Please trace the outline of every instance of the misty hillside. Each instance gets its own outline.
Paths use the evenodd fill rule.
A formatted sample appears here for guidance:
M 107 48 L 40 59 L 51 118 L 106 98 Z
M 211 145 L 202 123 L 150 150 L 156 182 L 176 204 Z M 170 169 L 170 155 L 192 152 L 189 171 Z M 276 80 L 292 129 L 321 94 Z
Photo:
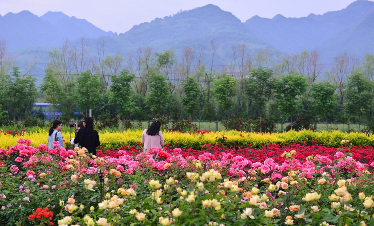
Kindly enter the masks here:
M 112 54 L 120 51 L 125 54 L 136 51 L 139 47 L 151 47 L 155 53 L 167 49 L 174 49 L 179 58 L 185 46 L 203 47 L 207 61 L 211 53 L 211 41 L 213 40 L 218 47 L 215 60 L 216 65 L 229 64 L 233 46 L 245 43 L 249 52 L 254 52 L 260 49 L 270 49 L 283 54 L 298 53 L 305 49 L 317 49 L 322 57 L 323 63 L 329 64 L 335 56 L 346 51 L 360 57 L 369 52 L 374 53 L 374 2 L 368 1 L 356 1 L 344 9 L 319 15 L 310 14 L 309 16 L 300 18 L 287 18 L 279 14 L 271 19 L 254 16 L 243 23 L 231 13 L 227 12 L 212 4 L 186 11 L 180 12 L 172 16 L 157 18 L 150 22 L 133 26 L 130 30 L 119 35 L 115 35 L 111 32 L 106 32 L 85 20 L 74 17 L 70 17 L 61 12 L 49 12 L 39 17 L 26 10 L 16 14 L 10 13 L 0 17 L 0 39 L 6 39 L 9 51 L 23 61 L 28 62 L 33 56 L 33 52 L 37 49 L 42 50 L 44 63 L 39 65 L 39 73 L 44 74 L 43 68 L 48 60 L 48 51 L 61 46 L 64 39 L 69 39 L 72 44 L 79 45 L 79 37 L 86 37 L 88 45 L 92 52 L 96 52 L 97 41 L 99 37 L 106 39 L 106 54 Z
M 260 48 L 265 46 L 265 42 L 250 32 L 242 22 L 231 13 L 224 11 L 215 5 L 209 4 L 209 5 L 191 10 L 182 12 L 170 17 L 166 17 L 162 19 L 158 18 L 149 23 L 143 23 L 134 27 L 127 32 L 119 35 L 119 41 L 125 45 L 133 45 L 140 46 L 148 45 L 160 49 L 190 45 L 195 45 L 199 44 L 204 45 L 209 44 L 211 40 L 215 40 L 219 42 L 223 45 L 239 42 L 245 42 L 253 48 Z
M 287 18 L 281 15 L 278 15 L 271 19 L 263 18 L 256 16 L 246 21 L 245 24 L 249 30 L 263 40 L 269 43 L 274 47 L 285 53 L 295 53 L 300 52 L 305 49 L 312 49 L 318 47 L 326 40 L 333 39 L 338 34 L 347 38 L 349 36 L 348 32 L 362 22 L 365 18 L 374 13 L 374 2 L 368 1 L 355 1 L 346 8 L 339 11 L 329 12 L 322 15 L 317 15 L 311 14 L 307 17 L 297 18 Z M 331 49 L 327 48 L 323 48 L 323 50 L 328 52 L 340 46 L 331 46 Z M 368 43 L 360 43 L 363 44 L 374 44 L 374 38 Z M 367 30 L 368 33 L 361 33 L 365 36 L 370 34 L 370 30 Z
M 62 13 L 54 12 L 49 12 L 40 17 L 37 16 L 28 11 L 23 11 L 19 13 L 9 13 L 3 16 L 0 16 L 0 38 L 6 40 L 8 49 L 10 50 L 14 50 L 33 47 L 56 47 L 60 45 L 64 39 L 75 39 L 83 36 L 91 38 L 97 38 L 101 36 L 109 36 L 114 34 L 111 32 L 106 32 L 96 27 L 92 24 L 85 20 L 73 17 L 69 17 Z

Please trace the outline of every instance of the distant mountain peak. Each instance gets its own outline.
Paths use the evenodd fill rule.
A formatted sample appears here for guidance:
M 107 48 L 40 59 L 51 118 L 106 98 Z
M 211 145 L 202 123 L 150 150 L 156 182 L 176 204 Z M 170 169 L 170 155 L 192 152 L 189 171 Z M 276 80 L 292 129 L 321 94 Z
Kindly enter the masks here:
M 272 18 L 277 20 L 281 19 L 285 19 L 286 17 L 280 14 L 278 14 Z
M 55 24 L 62 20 L 71 18 L 65 14 L 61 12 L 54 12 L 50 11 L 39 17 L 43 20 L 52 24 Z

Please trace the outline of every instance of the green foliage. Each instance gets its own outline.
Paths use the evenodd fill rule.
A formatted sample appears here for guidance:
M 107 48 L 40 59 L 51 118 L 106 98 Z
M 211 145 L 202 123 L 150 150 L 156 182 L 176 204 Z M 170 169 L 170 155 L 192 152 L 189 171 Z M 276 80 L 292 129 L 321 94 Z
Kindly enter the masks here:
M 246 81 L 246 92 L 248 96 L 252 99 L 252 103 L 257 110 L 260 114 L 260 119 L 265 109 L 266 103 L 271 97 L 272 93 L 273 83 L 272 77 L 273 71 L 271 70 L 266 70 L 260 67 L 260 68 L 256 69 L 252 69 L 249 76 Z
M 1 126 L 5 125 L 5 121 L 8 117 L 7 113 L 8 113 L 7 111 L 3 111 L 2 109 L 2 105 L 0 103 L 0 126 Z
M 128 70 L 122 70 L 118 76 L 114 75 L 111 76 L 111 79 L 112 83 L 110 86 L 111 95 L 110 98 L 110 102 L 115 103 L 118 105 L 117 111 L 119 115 L 123 116 L 131 114 L 137 111 L 137 106 L 136 106 L 134 101 L 133 100 L 133 94 L 134 96 L 133 90 L 131 86 L 131 81 L 132 83 L 135 77 L 135 75 L 134 74 L 130 74 Z
M 36 79 L 31 76 L 21 76 L 18 67 L 14 67 L 13 70 L 12 75 L 5 78 L 6 86 L 5 84 L 6 89 L 5 94 L 5 100 L 6 106 L 10 109 L 9 113 L 12 113 L 14 119 L 21 117 L 25 114 L 31 113 L 31 109 L 37 95 L 37 89 L 35 83 Z
M 82 73 L 78 78 L 77 76 L 76 94 L 75 98 L 79 108 L 81 111 L 85 111 L 87 117 L 88 113 L 88 110 L 93 108 L 99 103 L 100 99 L 100 88 L 101 84 L 100 83 L 99 76 L 95 75 L 92 75 L 91 72 L 87 71 Z
M 45 101 L 51 104 L 52 104 L 54 111 L 55 112 L 58 105 L 61 99 L 61 98 L 63 91 L 62 87 L 58 80 L 54 75 L 52 71 L 48 70 L 45 77 L 44 76 L 43 82 L 41 85 L 40 89 L 45 95 Z
M 215 79 L 213 83 L 214 85 L 213 92 L 217 100 L 219 105 L 222 109 L 227 111 L 233 108 L 234 106 L 234 97 L 236 96 L 237 86 L 238 85 L 237 80 L 235 77 L 231 77 L 230 75 L 225 75 L 224 77 L 216 80 Z
M 186 111 L 190 114 L 190 118 L 192 121 L 192 117 L 194 110 L 195 112 L 198 108 L 198 99 L 201 94 L 200 87 L 199 83 L 192 77 L 187 77 L 187 78 L 186 82 L 183 82 L 182 85 L 184 93 L 184 95 L 182 98 L 182 102 Z
M 146 102 L 151 112 L 154 116 L 160 115 L 165 112 L 165 110 L 168 104 L 169 96 L 170 98 L 168 85 L 164 76 L 160 74 L 159 74 L 154 73 L 149 76 L 148 80 L 149 92 L 148 96 L 146 98 Z
M 63 86 L 63 92 L 60 98 L 59 103 L 59 109 L 62 114 L 62 115 L 61 119 L 64 124 L 67 124 L 74 115 L 73 115 L 75 110 L 76 110 L 76 84 L 72 81 L 67 81 Z
M 331 84 L 330 83 L 326 81 L 327 82 L 314 83 L 312 86 L 310 94 L 314 101 L 313 103 L 315 116 L 325 117 L 326 119 L 326 124 L 328 123 L 327 118 L 334 112 L 335 108 L 336 102 L 334 94 L 336 89 L 336 86 Z
M 284 115 L 293 117 L 292 116 L 296 114 L 297 110 L 300 105 L 299 97 L 306 91 L 307 83 L 307 78 L 301 75 L 287 74 L 289 75 L 281 75 L 280 79 L 277 79 L 275 83 L 275 95 L 277 103 L 279 109 Z
M 347 83 L 347 87 L 344 91 L 347 99 L 346 106 L 347 112 L 353 116 L 357 116 L 360 124 L 362 116 L 370 109 L 373 98 L 373 83 L 360 72 L 356 72 L 350 76 Z

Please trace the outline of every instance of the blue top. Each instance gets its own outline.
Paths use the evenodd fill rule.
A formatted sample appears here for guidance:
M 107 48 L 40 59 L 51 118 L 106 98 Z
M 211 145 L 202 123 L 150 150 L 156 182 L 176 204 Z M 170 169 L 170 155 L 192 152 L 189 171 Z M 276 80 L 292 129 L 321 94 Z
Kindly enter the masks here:
M 55 135 L 57 132 L 57 137 L 59 144 L 60 145 L 56 148 L 63 147 L 64 147 L 63 141 L 63 137 L 61 132 L 59 132 L 56 130 L 54 130 L 52 134 L 50 135 L 52 136 L 48 136 L 48 149 L 54 148 L 53 143 L 54 141 L 55 143 Z

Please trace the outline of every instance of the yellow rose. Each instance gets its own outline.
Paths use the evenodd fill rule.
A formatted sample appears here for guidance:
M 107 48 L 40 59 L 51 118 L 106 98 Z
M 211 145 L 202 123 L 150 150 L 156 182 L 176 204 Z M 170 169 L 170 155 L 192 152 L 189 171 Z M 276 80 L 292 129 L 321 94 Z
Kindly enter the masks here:
M 364 200 L 365 198 L 365 194 L 362 192 L 359 193 L 359 198 L 360 200 Z
M 151 180 L 149 183 L 150 186 L 155 189 L 159 189 L 162 185 L 160 184 L 158 180 Z
M 339 203 L 341 202 L 332 202 L 331 204 L 331 208 L 335 209 L 339 209 L 341 204 Z
M 305 201 L 315 201 L 320 199 L 321 195 L 322 194 L 318 194 L 315 192 L 311 193 L 307 193 L 306 196 L 302 199 Z
M 342 197 L 346 194 L 347 190 L 348 189 L 344 186 L 342 187 L 341 187 L 337 189 L 334 191 L 338 196 Z
M 325 184 L 326 180 L 323 178 L 318 180 L 318 184 L 321 184 L 319 185 L 324 184 Z
M 254 194 L 258 194 L 260 190 L 256 187 L 254 187 L 251 189 L 251 193 Z
M 340 199 L 339 196 L 338 196 L 334 194 L 333 194 L 328 197 L 330 201 L 338 201 Z
M 275 191 L 276 190 L 276 186 L 272 184 L 270 184 L 268 188 L 269 191 L 272 192 L 270 191 Z
M 177 217 L 182 216 L 180 215 L 184 212 L 182 211 L 181 211 L 177 208 L 173 210 L 172 213 L 173 217 Z
M 374 202 L 371 198 L 367 197 L 366 199 L 365 197 L 365 200 L 363 204 L 366 209 L 371 208 L 374 206 Z
M 344 180 L 339 180 L 337 183 L 339 187 L 341 187 L 345 186 L 346 181 Z
M 272 218 L 274 216 L 273 211 L 266 211 L 265 209 L 265 217 L 270 218 Z
M 162 225 L 167 226 L 171 224 L 172 223 L 172 219 L 170 219 L 167 217 L 163 218 L 165 217 L 161 217 L 160 216 L 159 221 Z
M 285 222 L 286 225 L 293 225 L 293 220 L 291 219 L 287 219 Z
M 169 185 L 173 185 L 174 184 L 174 180 L 171 176 L 169 179 L 166 179 L 166 183 Z
M 204 184 L 202 182 L 198 182 L 196 185 L 196 186 L 199 191 L 203 191 L 204 189 Z
M 137 213 L 135 216 L 138 221 L 144 221 L 146 216 L 144 213 Z
M 133 209 L 129 211 L 129 214 L 137 214 L 138 213 L 136 209 Z

